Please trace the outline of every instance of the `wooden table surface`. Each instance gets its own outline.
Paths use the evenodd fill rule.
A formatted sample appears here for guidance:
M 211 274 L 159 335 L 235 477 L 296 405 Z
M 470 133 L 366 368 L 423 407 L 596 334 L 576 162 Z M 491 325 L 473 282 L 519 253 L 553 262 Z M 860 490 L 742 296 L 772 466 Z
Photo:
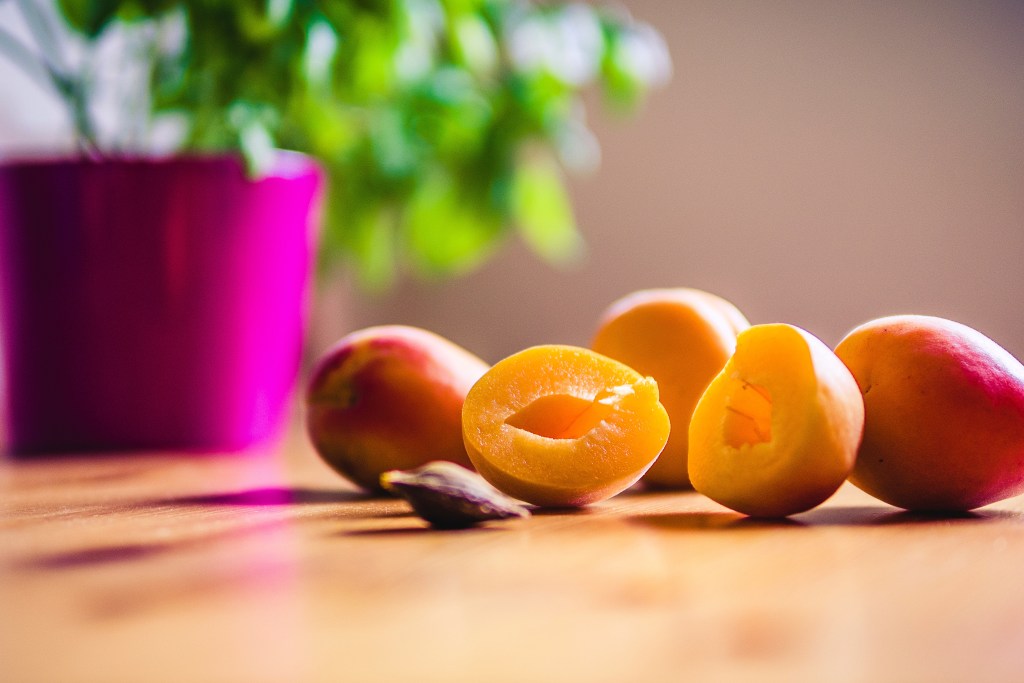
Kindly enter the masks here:
M 322 465 L 299 434 L 259 455 L 130 454 L 0 462 L 0 681 L 14 682 L 301 681 L 900 681 L 1024 681 L 1024 498 L 1013 499 L 961 517 L 931 518 L 899 512 L 847 485 L 823 507 L 778 523 L 755 522 L 720 507 L 695 493 L 628 493 L 576 513 L 545 514 L 464 531 L 429 531 L 402 501 L 365 499 Z

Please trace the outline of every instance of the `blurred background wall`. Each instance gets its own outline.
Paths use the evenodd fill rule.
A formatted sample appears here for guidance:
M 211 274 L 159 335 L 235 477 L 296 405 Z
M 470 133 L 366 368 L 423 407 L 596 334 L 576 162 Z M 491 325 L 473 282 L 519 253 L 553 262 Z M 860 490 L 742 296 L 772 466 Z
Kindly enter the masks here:
M 314 308 L 311 357 L 348 330 L 370 324 L 400 322 L 423 326 L 448 336 L 492 361 L 528 345 L 550 342 L 586 344 L 605 305 L 632 289 L 660 286 L 698 286 L 731 299 L 755 322 L 786 321 L 807 328 L 832 346 L 854 325 L 885 313 L 913 312 L 941 315 L 975 326 L 1024 358 L 1024 84 L 1024 3 L 1014 0 L 868 2 L 864 1 L 676 2 L 628 0 L 626 8 L 663 31 L 674 61 L 675 77 L 635 118 L 621 122 L 591 109 L 591 121 L 604 150 L 599 172 L 571 181 L 577 216 L 588 243 L 587 258 L 573 269 L 553 270 L 513 240 L 481 271 L 459 280 L 439 283 L 405 283 L 383 296 L 356 292 L 343 274 L 320 281 Z M 63 123 L 57 105 L 5 67 L 0 72 L 0 149 L 59 136 Z

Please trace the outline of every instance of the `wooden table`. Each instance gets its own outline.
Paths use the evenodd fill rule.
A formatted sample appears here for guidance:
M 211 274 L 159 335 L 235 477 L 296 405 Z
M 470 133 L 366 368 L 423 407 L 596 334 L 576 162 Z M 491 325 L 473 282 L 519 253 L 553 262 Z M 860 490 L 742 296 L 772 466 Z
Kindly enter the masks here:
M 1018 498 L 961 517 L 933 518 L 901 513 L 847 486 L 822 507 L 780 523 L 755 522 L 721 508 L 695 493 L 629 493 L 577 513 L 546 514 L 466 531 L 430 532 L 402 501 L 365 499 L 321 465 L 300 434 L 260 455 L 131 454 L 0 463 L 0 681 L 15 682 L 304 681 L 488 682 L 497 681 L 1024 681 L 1024 499 Z

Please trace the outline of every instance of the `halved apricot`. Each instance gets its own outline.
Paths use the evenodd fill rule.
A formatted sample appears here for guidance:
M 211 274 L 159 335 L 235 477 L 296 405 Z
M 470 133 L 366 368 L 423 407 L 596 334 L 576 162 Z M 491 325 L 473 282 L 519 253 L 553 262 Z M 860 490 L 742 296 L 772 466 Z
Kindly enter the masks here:
M 824 343 L 802 329 L 783 324 L 757 325 L 739 334 L 735 353 L 705 392 L 692 415 L 689 431 L 689 476 L 696 490 L 731 509 L 757 517 L 782 517 L 808 510 L 834 494 L 853 468 L 864 425 L 864 407 L 859 388 L 849 370 Z
M 687 447 L 689 422 L 694 409 L 705 389 L 723 367 L 735 349 L 737 334 L 750 326 L 743 314 L 727 300 L 704 291 L 687 288 L 663 288 L 637 291 L 614 302 L 603 314 L 591 346 L 596 351 L 625 363 L 636 370 L 657 379 L 663 404 L 668 412 L 672 425 L 672 431 L 664 451 L 643 478 L 644 484 L 657 488 L 690 488 L 687 470 Z
M 490 483 L 507 494 L 536 505 L 558 507 L 581 506 L 609 498 L 635 483 L 656 459 L 666 443 L 670 427 L 668 415 L 659 401 L 658 383 L 623 364 L 584 348 L 553 345 L 528 348 L 497 363 L 469 390 L 462 412 L 463 435 L 467 452 L 475 468 Z

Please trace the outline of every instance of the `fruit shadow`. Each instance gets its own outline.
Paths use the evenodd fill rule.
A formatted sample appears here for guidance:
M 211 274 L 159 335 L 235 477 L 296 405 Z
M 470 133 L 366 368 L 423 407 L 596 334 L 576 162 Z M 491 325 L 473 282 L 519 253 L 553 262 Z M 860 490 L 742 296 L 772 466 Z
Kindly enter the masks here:
M 482 524 L 474 526 L 459 528 L 449 528 L 424 525 L 351 530 L 342 532 L 334 535 L 346 537 L 386 537 L 391 536 L 395 537 L 425 535 L 425 534 L 466 535 L 502 531 L 501 527 Z
M 246 490 L 203 494 L 162 499 L 149 503 L 153 506 L 220 506 L 263 507 L 360 502 L 386 499 L 382 496 L 374 496 L 367 493 L 356 491 L 325 489 L 316 489 L 301 487 L 263 487 Z
M 951 524 L 956 523 L 977 523 L 1017 517 L 1012 514 L 1005 514 L 995 511 L 939 512 L 917 512 L 882 506 L 851 506 L 819 508 L 801 514 L 795 517 L 809 526 L 879 526 Z
M 162 555 L 187 549 L 209 547 L 224 541 L 264 533 L 282 528 L 282 523 L 279 519 L 238 528 L 232 528 L 195 537 L 166 542 L 129 543 L 101 545 L 33 556 L 11 562 L 5 566 L 18 571 L 59 570 L 87 569 L 93 567 L 141 562 Z
M 530 506 L 530 513 L 534 516 L 583 516 L 596 513 L 594 508 L 587 506 L 568 506 L 558 507 L 560 506 L 546 507 Z
M 336 507 L 325 513 L 324 517 L 383 519 L 415 516 L 411 509 L 404 507 L 397 509 L 380 509 L 379 503 L 386 505 L 399 500 L 386 494 L 360 491 L 328 489 L 315 489 L 300 487 L 265 487 L 233 492 L 205 494 L 156 500 L 147 504 L 152 507 L 185 506 L 205 507 L 210 506 L 261 507 L 288 507 L 304 505 L 332 505 Z
M 32 558 L 10 565 L 15 569 L 25 571 L 52 570 L 62 570 L 137 561 L 161 554 L 171 549 L 170 544 L 131 544 L 127 545 L 96 547 L 61 553 L 56 553 Z
M 955 512 L 951 513 L 913 512 L 878 506 L 845 506 L 821 508 L 785 518 L 756 518 L 733 512 L 694 512 L 642 514 L 626 518 L 630 523 L 677 531 L 728 531 L 789 528 L 798 529 L 847 526 L 856 527 L 906 525 L 944 525 L 970 523 L 988 523 L 1001 520 L 1023 521 L 1021 515 L 1012 512 L 994 511 Z

